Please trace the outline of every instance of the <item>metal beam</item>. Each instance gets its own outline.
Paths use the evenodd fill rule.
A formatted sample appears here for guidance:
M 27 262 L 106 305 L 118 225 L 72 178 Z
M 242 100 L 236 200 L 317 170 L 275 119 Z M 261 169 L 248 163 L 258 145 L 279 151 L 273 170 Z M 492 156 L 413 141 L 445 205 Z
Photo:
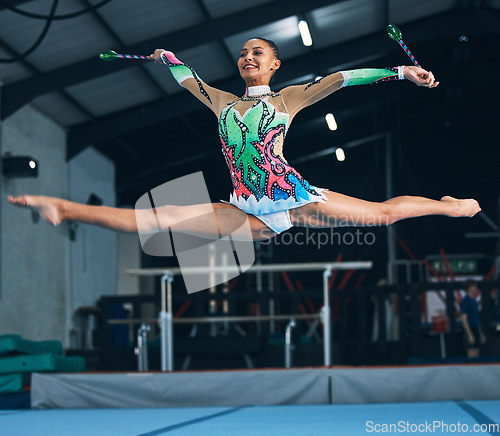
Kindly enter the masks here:
M 120 37 L 107 22 L 106 22 L 98 11 L 94 9 L 91 13 L 103 30 L 111 36 L 119 46 L 124 46 L 125 43 Z M 156 90 L 159 94 L 166 98 L 169 97 L 168 96 L 162 87 L 148 70 L 144 67 L 144 63 L 139 63 L 141 71 L 150 83 Z M 88 9 L 92 8 L 92 4 L 87 0 L 80 0 L 83 4 Z
M 8 3 L 10 6 L 15 7 L 23 5 L 23 4 L 31 2 L 33 0 L 9 0 Z M 5 6 L 0 2 L 0 12 L 4 10 L 8 10 L 9 8 Z
M 167 45 L 173 49 L 179 51 L 209 43 L 279 20 L 336 3 L 342 0 L 309 0 L 305 2 L 301 0 L 275 0 L 263 6 L 259 6 L 248 9 L 223 17 L 207 21 L 198 25 L 167 34 L 126 47 L 117 48 L 120 52 L 135 53 L 150 53 L 153 48 Z M 21 107 L 40 95 L 58 90 L 108 74 L 134 66 L 134 62 L 105 63 L 100 60 L 97 55 L 94 57 L 4 86 L 2 94 L 1 119 L 5 118 Z
M 0 118 L 5 119 L 13 113 L 36 98 L 41 95 L 59 90 L 84 81 L 88 79 L 89 71 L 91 71 L 93 78 L 119 71 L 121 66 L 117 63 L 103 62 L 98 57 L 84 62 L 79 62 L 66 67 L 59 68 L 56 72 L 52 72 L 44 73 L 4 86 L 4 92 L 2 95 L 2 107 Z M 79 72 L 78 68 L 83 68 Z
M 302 271 L 342 270 L 359 269 L 370 269 L 374 266 L 372 261 L 348 261 L 344 262 L 328 262 L 294 263 L 260 265 L 254 264 L 244 271 L 245 273 L 287 271 Z M 126 269 L 124 273 L 140 276 L 162 276 L 166 274 L 176 275 L 191 274 L 198 274 L 230 272 L 235 272 L 239 273 L 241 269 L 231 266 L 216 266 L 214 267 L 188 267 L 180 268 L 176 267 L 170 268 L 154 268 Z
M 87 110 L 84 106 L 67 92 L 64 90 L 60 90 L 59 94 L 89 119 L 95 122 L 95 118 L 91 112 Z M 4 41 L 0 38 L 0 47 L 7 52 L 10 56 L 19 58 L 20 54 Z M 29 62 L 25 59 L 20 59 L 18 62 L 25 67 L 35 74 L 40 74 L 40 70 L 39 70 Z

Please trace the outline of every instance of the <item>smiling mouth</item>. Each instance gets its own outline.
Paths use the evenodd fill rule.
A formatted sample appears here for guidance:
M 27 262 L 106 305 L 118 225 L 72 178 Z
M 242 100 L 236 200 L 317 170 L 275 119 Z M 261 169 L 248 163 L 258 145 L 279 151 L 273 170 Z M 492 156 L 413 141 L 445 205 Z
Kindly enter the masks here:
M 242 68 L 244 69 L 256 69 L 257 67 L 253 65 L 247 65 Z

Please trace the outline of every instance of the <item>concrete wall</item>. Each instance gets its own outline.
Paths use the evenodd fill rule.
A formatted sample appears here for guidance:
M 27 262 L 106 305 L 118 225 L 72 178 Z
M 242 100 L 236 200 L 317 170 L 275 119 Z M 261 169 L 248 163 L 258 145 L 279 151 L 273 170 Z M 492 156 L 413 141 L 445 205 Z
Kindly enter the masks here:
M 101 295 L 111 295 L 116 293 L 116 246 L 117 242 L 116 233 L 102 228 L 79 223 L 69 224 L 71 236 L 67 238 L 69 246 L 69 282 L 66 305 L 66 321 L 67 331 L 74 332 L 78 326 L 78 322 L 73 315 L 75 310 L 83 306 L 94 306 Z M 114 185 L 114 166 L 112 162 L 93 148 L 88 148 L 68 163 L 68 173 L 69 199 L 81 203 L 87 203 L 91 193 L 102 199 L 104 205 L 112 206 L 116 204 Z
M 116 290 L 116 235 L 108 231 L 83 225 L 77 226 L 74 241 L 70 240 L 70 226 L 65 222 L 56 228 L 40 220 L 36 222 L 31 211 L 12 207 L 5 199 L 8 194 L 17 195 L 25 193 L 55 196 L 85 202 L 92 191 L 108 205 L 115 205 L 113 164 L 105 157 L 90 147 L 69 163 L 65 163 L 66 135 L 62 128 L 34 108 L 27 106 L 1 123 L 0 154 L 10 152 L 14 155 L 29 155 L 39 161 L 39 177 L 34 179 L 11 178 L 1 177 L 0 196 L 0 334 L 19 334 L 26 338 L 35 340 L 52 339 L 62 340 L 65 346 L 69 345 L 70 332 L 73 328 L 73 311 L 81 305 L 93 305 L 100 294 L 114 294 Z
M 20 334 L 27 338 L 36 340 L 49 339 L 63 340 L 65 336 L 66 302 L 68 256 L 67 225 L 62 225 L 56 228 L 42 221 L 34 222 L 32 213 L 27 210 L 16 209 L 6 202 L 6 196 L 27 193 L 48 195 L 68 198 L 67 174 L 65 159 L 65 132 L 49 119 L 31 107 L 25 107 L 2 123 L 1 142 L 1 155 L 9 152 L 15 155 L 30 155 L 39 161 L 39 177 L 32 179 L 15 178 L 11 179 L 1 177 L 1 214 L 0 228 L 1 236 L 1 285 L 0 308 L 0 334 Z
M 124 272 L 127 269 L 135 269 L 141 267 L 141 250 L 139 238 L 137 234 L 131 234 L 119 233 L 117 236 L 117 294 L 122 295 L 138 295 L 140 292 L 140 285 L 141 281 L 138 276 L 133 276 Z

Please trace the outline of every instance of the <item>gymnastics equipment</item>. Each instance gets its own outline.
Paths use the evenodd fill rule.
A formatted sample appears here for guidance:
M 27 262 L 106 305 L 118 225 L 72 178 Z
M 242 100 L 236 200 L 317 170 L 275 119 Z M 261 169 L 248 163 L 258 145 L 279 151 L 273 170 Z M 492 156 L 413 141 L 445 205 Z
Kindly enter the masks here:
M 99 54 L 99 56 L 102 60 L 107 61 L 113 61 L 117 59 L 127 59 L 148 60 L 154 60 L 146 56 L 140 55 L 123 54 L 119 54 L 115 52 L 112 50 L 108 50 Z
M 140 328 L 138 329 L 137 334 L 137 346 L 134 350 L 134 354 L 137 356 L 138 362 L 138 371 L 142 372 L 146 372 L 149 368 L 148 359 L 147 336 L 148 332 L 151 330 L 150 326 L 146 324 L 142 324 Z
M 173 311 L 172 286 L 175 276 L 187 274 L 229 274 L 237 272 L 238 268 L 233 266 L 219 267 L 204 267 L 192 268 L 186 267 L 182 268 L 165 268 L 131 269 L 124 270 L 128 274 L 140 276 L 161 276 L 161 310 L 159 314 L 159 323 L 161 331 L 161 371 L 173 371 L 173 323 L 188 323 L 193 324 L 198 323 L 260 321 L 302 319 L 320 319 L 323 325 L 323 342 L 324 366 L 331 366 L 331 316 L 329 280 L 333 270 L 369 269 L 373 266 L 371 261 L 358 261 L 356 262 L 325 262 L 253 265 L 245 273 L 293 271 L 322 271 L 323 285 L 323 305 L 319 314 L 298 314 L 276 315 L 245 316 L 205 317 L 193 317 L 173 320 Z M 109 324 L 132 324 L 138 321 L 133 319 L 126 320 L 110 320 Z
M 411 59 L 415 66 L 420 67 L 419 63 L 418 62 L 413 55 L 404 42 L 402 38 L 402 34 L 400 30 L 397 26 L 391 24 L 387 26 L 387 32 L 390 38 L 397 42 L 409 57 Z
M 296 327 L 296 323 L 294 319 L 292 319 L 287 325 L 285 329 L 285 368 L 291 368 L 292 366 L 292 353 L 294 349 L 294 346 L 292 340 L 292 336 L 291 336 L 293 327 Z

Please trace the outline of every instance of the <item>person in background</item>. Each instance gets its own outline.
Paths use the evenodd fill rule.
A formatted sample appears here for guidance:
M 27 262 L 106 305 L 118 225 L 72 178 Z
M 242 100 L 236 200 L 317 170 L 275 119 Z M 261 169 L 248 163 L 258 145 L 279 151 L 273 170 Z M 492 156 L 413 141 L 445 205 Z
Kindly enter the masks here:
M 485 343 L 486 339 L 481 326 L 479 314 L 479 306 L 477 301 L 477 297 L 479 294 L 479 289 L 475 281 L 471 280 L 467 280 L 464 284 L 464 289 L 466 293 L 460 304 L 461 321 L 464 329 L 467 352 L 467 357 L 471 358 L 478 357 L 480 353 L 480 345 Z

